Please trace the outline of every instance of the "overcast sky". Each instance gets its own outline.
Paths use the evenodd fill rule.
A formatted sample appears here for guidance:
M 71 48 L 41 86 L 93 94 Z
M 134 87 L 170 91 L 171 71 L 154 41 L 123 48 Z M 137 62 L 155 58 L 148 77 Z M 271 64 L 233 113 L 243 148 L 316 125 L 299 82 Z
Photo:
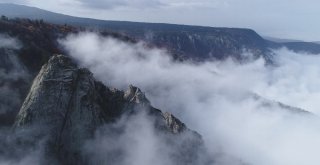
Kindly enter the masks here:
M 319 20 L 320 10 L 320 0 L 44 0 L 0 0 L 0 2 L 11 2 L 33 6 L 52 11 L 76 16 L 87 17 L 110 20 L 125 20 L 130 21 L 155 22 L 185 24 L 211 26 L 228 27 L 235 27 L 252 28 L 262 35 L 283 38 L 300 39 L 310 41 L 320 41 L 320 24 Z

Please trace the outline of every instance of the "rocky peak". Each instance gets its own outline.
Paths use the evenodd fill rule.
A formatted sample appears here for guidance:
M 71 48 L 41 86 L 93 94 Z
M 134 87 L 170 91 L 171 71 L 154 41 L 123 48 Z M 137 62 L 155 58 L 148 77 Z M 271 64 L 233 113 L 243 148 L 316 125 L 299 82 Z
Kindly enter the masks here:
M 124 99 L 130 102 L 135 103 L 141 104 L 142 103 L 148 105 L 150 105 L 150 103 L 148 99 L 147 99 L 145 95 L 139 88 L 132 85 L 130 85 L 128 89 L 124 94 Z
M 94 136 L 94 132 L 103 125 L 114 122 L 124 115 L 134 115 L 134 113 L 124 113 L 127 112 L 132 112 L 141 107 L 149 113 L 154 119 L 154 127 L 160 133 L 164 133 L 174 145 L 176 142 L 179 152 L 189 154 L 177 154 L 177 161 L 188 160 L 195 157 L 198 149 L 202 147 L 202 141 L 200 136 L 194 132 L 187 129 L 185 125 L 170 113 L 164 113 L 152 107 L 149 101 L 140 89 L 131 85 L 126 92 L 107 87 L 100 82 L 96 81 L 91 72 L 86 69 L 79 69 L 75 63 L 68 57 L 61 55 L 55 55 L 44 65 L 34 81 L 29 93 L 22 106 L 15 122 L 15 129 L 19 130 L 22 128 L 37 127 L 36 132 L 32 132 L 33 136 L 46 139 L 46 155 L 49 161 L 53 159 L 58 160 L 59 164 L 90 164 L 86 158 L 81 155 L 83 144 Z M 185 143 L 180 143 L 181 139 L 174 135 L 183 133 L 192 134 L 193 140 L 188 139 Z M 185 147 L 185 145 L 190 145 L 190 147 Z
M 163 115 L 163 116 L 166 122 L 166 124 L 170 129 L 173 133 L 180 133 L 186 130 L 186 127 L 184 123 L 183 123 L 178 119 L 171 114 L 171 113 L 166 112 L 161 114 Z

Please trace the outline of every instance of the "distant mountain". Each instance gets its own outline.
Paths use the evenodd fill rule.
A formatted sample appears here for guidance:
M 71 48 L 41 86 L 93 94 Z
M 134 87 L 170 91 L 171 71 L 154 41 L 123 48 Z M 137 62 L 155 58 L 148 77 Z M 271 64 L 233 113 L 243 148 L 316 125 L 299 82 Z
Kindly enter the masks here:
M 40 19 L 44 19 L 50 22 L 55 22 L 60 23 L 64 22 L 65 23 L 71 20 L 76 19 L 76 17 L 66 16 L 68 15 L 59 14 L 51 12 L 34 7 L 32 7 L 21 5 L 13 4 L 1 3 L 0 6 L 0 13 L 10 18 L 14 18 L 17 17 L 21 18 Z
M 263 37 L 267 40 L 278 43 L 283 46 L 287 47 L 289 49 L 297 52 L 302 51 L 302 52 L 306 52 L 314 54 L 319 54 L 320 52 L 320 46 L 319 48 L 320 42 L 305 42 L 300 40 L 286 39 L 282 39 L 271 37 Z
M 264 39 L 274 42 L 281 43 L 296 42 L 303 42 L 305 41 L 299 40 L 289 39 L 275 38 L 276 37 L 263 36 Z
M 299 51 L 315 54 L 320 54 L 320 45 L 319 43 L 309 42 L 287 42 L 289 43 L 285 43 L 281 44 L 283 45 L 289 49 L 297 52 L 301 52 Z
M 119 21 L 108 21 L 93 19 L 76 17 L 55 13 L 32 7 L 10 4 L 0 4 L 0 14 L 11 18 L 15 17 L 35 19 L 41 19 L 48 22 L 65 25 L 66 24 L 78 27 L 83 27 L 91 29 L 112 31 L 127 35 L 138 40 L 142 40 L 157 46 L 158 47 L 164 47 L 171 51 L 176 57 L 184 59 L 189 58 L 196 60 L 202 60 L 210 58 L 215 59 L 223 59 L 230 56 L 241 60 L 243 51 L 248 51 L 252 53 L 256 56 L 262 56 L 268 59 L 270 58 L 270 48 L 279 48 L 285 46 L 292 50 L 320 54 L 320 45 L 304 42 L 296 42 L 295 44 L 287 43 L 280 43 L 264 39 L 254 31 L 250 29 L 232 28 L 220 28 L 182 25 L 155 23 L 146 23 Z

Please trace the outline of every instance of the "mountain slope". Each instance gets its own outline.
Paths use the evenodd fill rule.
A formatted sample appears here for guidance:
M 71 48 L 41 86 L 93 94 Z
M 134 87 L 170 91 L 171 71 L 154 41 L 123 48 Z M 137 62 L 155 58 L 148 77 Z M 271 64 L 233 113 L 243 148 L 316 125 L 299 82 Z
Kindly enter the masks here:
M 105 124 L 110 124 L 115 122 L 121 118 L 125 117 L 128 122 L 134 116 L 144 113 L 151 118 L 151 127 L 155 130 L 157 135 L 165 139 L 164 145 L 168 143 L 172 144 L 172 155 L 174 164 L 199 164 L 199 154 L 203 154 L 203 143 L 200 135 L 190 130 L 179 120 L 169 113 L 164 113 L 152 107 L 147 99 L 141 91 L 137 88 L 132 86 L 125 92 L 106 87 L 101 83 L 96 81 L 88 70 L 84 69 L 80 69 L 67 57 L 60 55 L 52 57 L 46 65 L 44 65 L 34 81 L 30 91 L 17 117 L 15 124 L 16 131 L 22 130 L 27 130 L 32 128 L 31 137 L 38 137 L 30 140 L 30 137 L 21 138 L 19 142 L 35 143 L 41 139 L 45 139 L 43 143 L 45 149 L 44 158 L 42 163 L 47 164 L 46 160 L 55 161 L 59 164 L 98 164 L 84 153 L 84 145 L 89 140 L 93 138 L 96 131 Z M 117 132 L 121 132 L 121 128 L 118 128 L 106 136 L 113 136 L 117 137 Z M 121 159 L 112 158 L 108 163 L 114 164 Z M 116 156 L 121 158 L 121 153 Z M 189 136 L 185 139 L 181 136 Z

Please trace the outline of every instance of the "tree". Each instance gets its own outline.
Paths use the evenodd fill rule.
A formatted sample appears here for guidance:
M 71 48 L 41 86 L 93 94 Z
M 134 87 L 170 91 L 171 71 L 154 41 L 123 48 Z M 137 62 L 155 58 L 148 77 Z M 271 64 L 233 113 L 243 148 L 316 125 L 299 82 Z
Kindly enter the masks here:
M 3 15 L 1 16 L 1 20 L 6 21 L 10 20 L 7 18 L 9 17 L 7 17 Z

